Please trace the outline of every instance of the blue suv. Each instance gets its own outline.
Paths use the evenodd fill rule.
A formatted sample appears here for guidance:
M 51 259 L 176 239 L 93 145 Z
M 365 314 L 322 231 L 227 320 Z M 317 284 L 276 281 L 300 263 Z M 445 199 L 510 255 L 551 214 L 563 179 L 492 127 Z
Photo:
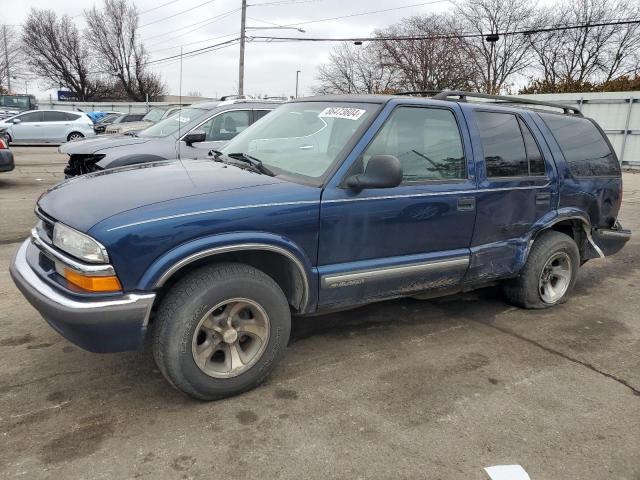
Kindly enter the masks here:
M 622 198 L 621 171 L 616 155 L 602 130 L 573 107 L 461 92 L 443 92 L 428 98 L 412 96 L 324 96 L 286 103 L 238 135 L 220 151 L 212 150 L 208 158 L 197 160 L 168 160 L 91 173 L 65 181 L 42 195 L 37 204 L 38 223 L 13 260 L 10 271 L 17 286 L 54 329 L 79 346 L 96 353 L 140 349 L 149 326 L 153 323 L 153 350 L 158 367 L 173 386 L 195 398 L 214 399 L 237 394 L 258 385 L 274 367 L 288 343 L 292 315 L 306 315 L 404 296 L 443 295 L 501 283 L 508 301 L 525 308 L 546 308 L 566 301 L 583 262 L 618 252 L 631 235 L 616 221 Z

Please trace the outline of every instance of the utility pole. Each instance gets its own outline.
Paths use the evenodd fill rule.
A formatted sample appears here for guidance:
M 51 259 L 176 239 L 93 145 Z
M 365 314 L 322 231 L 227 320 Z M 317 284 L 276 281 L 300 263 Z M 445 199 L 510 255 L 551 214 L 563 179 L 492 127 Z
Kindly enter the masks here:
M 296 76 L 295 93 L 295 97 L 297 100 L 298 96 L 299 76 L 299 75 L 301 72 L 301 70 L 297 70 L 296 72 Z
M 240 39 L 240 47 L 239 70 L 238 93 L 240 96 L 244 95 L 244 60 L 245 44 L 246 22 L 246 18 L 247 0 L 242 0 L 241 26 Z
M 7 32 L 7 26 L 3 24 L 3 39 L 4 43 L 5 63 L 5 67 L 7 78 L 7 84 L 8 90 L 7 94 L 11 92 L 11 79 L 9 61 L 8 49 Z

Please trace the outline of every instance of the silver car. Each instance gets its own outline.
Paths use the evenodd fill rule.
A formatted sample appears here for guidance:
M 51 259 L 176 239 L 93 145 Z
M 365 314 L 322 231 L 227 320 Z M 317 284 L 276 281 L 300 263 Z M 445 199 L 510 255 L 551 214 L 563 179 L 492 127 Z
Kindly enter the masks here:
M 95 136 L 92 120 L 83 112 L 75 112 L 56 110 L 32 110 L 0 121 L 0 131 L 5 131 L 10 143 L 59 143 Z

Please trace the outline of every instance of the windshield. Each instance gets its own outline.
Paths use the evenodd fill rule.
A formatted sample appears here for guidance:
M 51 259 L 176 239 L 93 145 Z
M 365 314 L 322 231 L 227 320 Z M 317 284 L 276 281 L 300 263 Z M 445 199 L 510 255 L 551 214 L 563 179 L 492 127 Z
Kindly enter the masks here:
M 154 138 L 165 137 L 171 135 L 177 136 L 179 128 L 186 133 L 186 126 L 207 112 L 207 110 L 196 108 L 185 108 L 142 131 L 137 135 L 141 137 Z
M 29 109 L 30 107 L 29 97 L 25 96 L 21 96 L 1 95 L 0 98 L 0 106 L 7 108 Z
M 152 109 L 143 117 L 143 121 L 153 122 L 157 122 L 161 119 L 164 114 L 166 110 L 165 109 L 161 109 L 155 108 L 156 109 Z
M 316 183 L 326 173 L 359 128 L 371 117 L 378 106 L 374 104 L 335 102 L 301 102 L 282 105 L 231 140 L 221 151 L 226 154 L 243 153 L 258 159 L 277 174 L 283 173 L 296 179 Z

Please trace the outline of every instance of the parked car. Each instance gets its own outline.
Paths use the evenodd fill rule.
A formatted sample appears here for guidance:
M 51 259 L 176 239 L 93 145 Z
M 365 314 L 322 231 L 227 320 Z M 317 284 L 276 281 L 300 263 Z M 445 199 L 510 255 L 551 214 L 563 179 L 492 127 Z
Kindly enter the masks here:
M 38 110 L 38 103 L 34 95 L 25 94 L 23 95 L 18 94 L 16 95 L 0 95 L 0 119 L 12 117 L 22 112 L 30 110 Z
M 12 171 L 15 167 L 14 161 L 13 154 L 9 148 L 7 138 L 2 134 L 0 134 L 0 172 L 7 172 Z
M 567 301 L 582 263 L 619 252 L 631 234 L 616 220 L 622 199 L 621 170 L 613 148 L 597 124 L 572 107 L 560 107 L 564 113 L 543 112 L 523 107 L 559 107 L 517 98 L 483 96 L 483 104 L 470 101 L 479 94 L 447 91 L 429 99 L 392 96 L 334 96 L 307 98 L 285 104 L 235 137 L 210 159 L 156 162 L 89 174 L 55 186 L 39 199 L 36 212 L 41 220 L 18 251 L 9 270 L 23 294 L 61 334 L 85 349 L 102 352 L 136 349 L 142 345 L 150 322 L 154 323 L 153 351 L 160 370 L 175 388 L 200 399 L 216 399 L 246 391 L 263 381 L 282 355 L 289 339 L 291 315 L 308 315 L 402 296 L 441 295 L 501 283 L 508 301 L 523 308 L 547 308 Z
M 5 131 L 11 143 L 62 143 L 96 135 L 93 129 L 93 123 L 85 113 L 56 110 L 36 110 L 26 112 L 4 120 L 0 121 L 0 129 Z
M 64 171 L 67 177 L 120 166 L 175 158 L 179 155 L 183 158 L 206 158 L 211 149 L 217 149 L 258 119 L 265 115 L 281 103 L 250 100 L 231 100 L 220 102 L 208 102 L 200 103 L 181 109 L 180 113 L 172 116 L 134 135 L 104 136 L 61 146 L 59 152 L 69 154 L 69 162 Z
M 94 130 L 96 134 L 105 133 L 106 128 L 114 125 L 118 126 L 124 124 L 141 121 L 145 114 L 133 113 L 126 114 L 111 114 L 106 116 L 94 125 Z
M 106 132 L 108 134 L 112 134 L 123 133 L 133 131 L 137 131 L 145 129 L 154 124 L 164 119 L 169 117 L 179 110 L 180 106 L 176 106 L 172 107 L 155 107 L 150 110 L 137 122 L 129 122 L 125 124 L 112 125 L 107 127 Z

